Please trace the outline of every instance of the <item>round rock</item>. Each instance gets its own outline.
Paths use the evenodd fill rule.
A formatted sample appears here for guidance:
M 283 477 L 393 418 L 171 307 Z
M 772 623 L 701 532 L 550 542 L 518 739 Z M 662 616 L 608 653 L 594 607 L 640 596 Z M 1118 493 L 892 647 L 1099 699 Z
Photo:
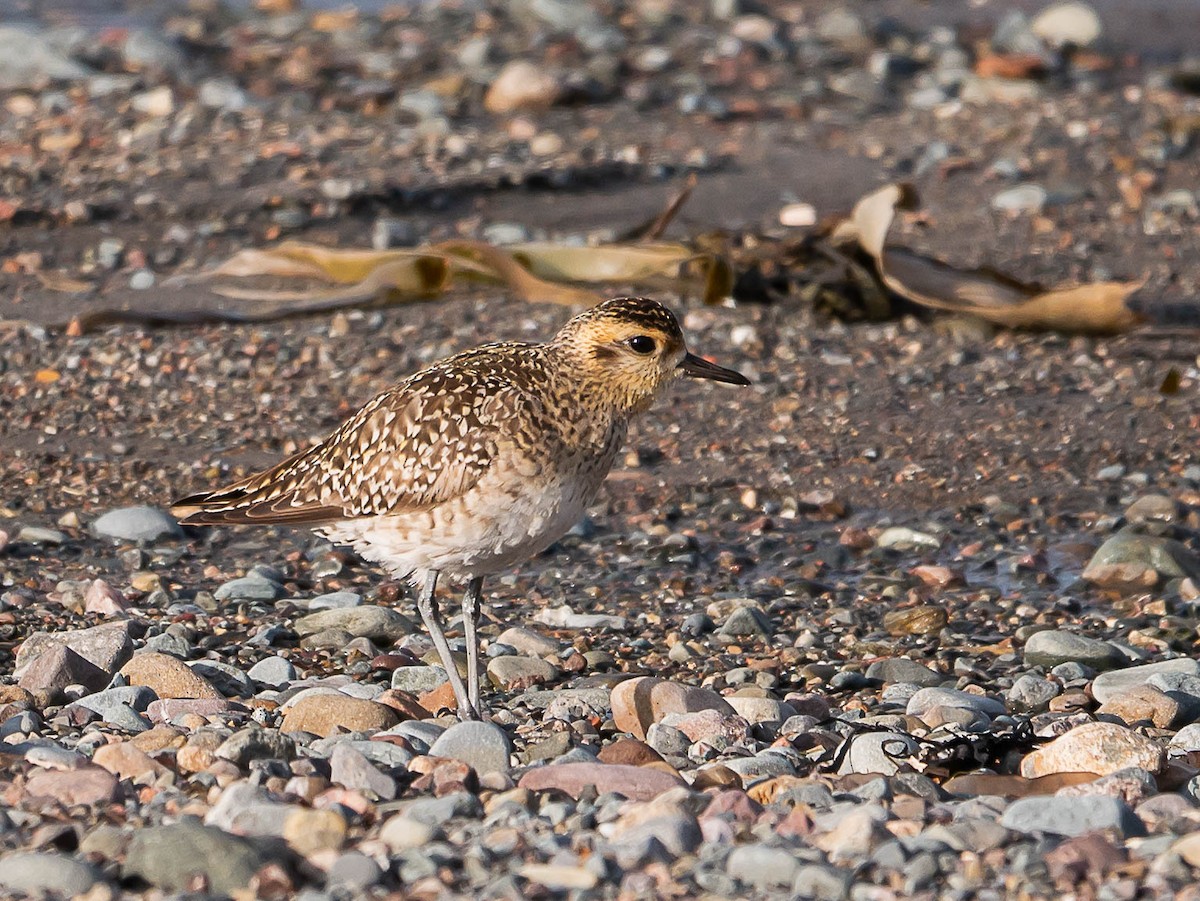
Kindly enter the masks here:
M 147 506 L 134 506 L 110 511 L 97 519 L 92 526 L 93 531 L 98 537 L 130 541 L 150 542 L 166 538 L 181 537 L 182 531 L 177 520 L 164 510 Z
M 451 758 L 464 762 L 481 775 L 494 772 L 504 772 L 508 771 L 512 744 L 504 730 L 492 723 L 467 721 L 453 725 L 434 741 L 429 751 L 430 756 Z

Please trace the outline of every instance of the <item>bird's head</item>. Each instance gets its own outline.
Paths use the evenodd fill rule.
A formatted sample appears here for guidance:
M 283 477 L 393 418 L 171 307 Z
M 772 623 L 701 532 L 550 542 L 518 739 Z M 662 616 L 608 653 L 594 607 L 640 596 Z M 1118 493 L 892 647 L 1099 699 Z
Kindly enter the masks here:
M 595 382 L 624 409 L 637 412 L 648 408 L 661 389 L 681 375 L 749 386 L 749 380 L 738 372 L 718 366 L 688 352 L 679 323 L 671 311 L 657 301 L 638 297 L 621 297 L 604 302 L 570 320 L 557 334 L 552 344 L 569 355 L 590 381 Z

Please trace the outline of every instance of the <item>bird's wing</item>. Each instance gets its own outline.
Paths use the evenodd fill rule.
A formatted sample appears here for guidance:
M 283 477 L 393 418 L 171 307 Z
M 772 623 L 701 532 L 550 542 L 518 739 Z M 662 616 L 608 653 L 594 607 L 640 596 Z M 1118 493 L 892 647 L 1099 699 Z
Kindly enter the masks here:
M 435 366 L 371 400 L 322 443 L 296 454 L 265 471 L 218 490 L 182 498 L 173 507 L 185 524 L 317 524 L 351 518 L 423 510 L 453 499 L 473 487 L 493 461 L 507 420 L 526 413 L 535 400 L 504 374 L 461 364 Z

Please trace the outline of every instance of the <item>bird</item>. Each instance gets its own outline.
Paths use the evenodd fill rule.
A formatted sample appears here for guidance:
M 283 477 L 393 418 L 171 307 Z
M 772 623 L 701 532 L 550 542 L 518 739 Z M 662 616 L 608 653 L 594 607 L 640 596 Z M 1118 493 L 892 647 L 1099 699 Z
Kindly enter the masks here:
M 183 525 L 304 525 L 409 583 L 417 593 L 417 609 L 445 669 L 461 720 L 482 719 L 477 631 L 484 578 L 524 562 L 548 548 L 581 520 L 615 461 L 632 417 L 646 410 L 680 375 L 743 386 L 751 384 L 745 376 L 689 352 L 677 317 L 659 301 L 643 297 L 618 297 L 600 303 L 571 318 L 547 343 L 491 343 L 451 356 L 411 375 L 371 399 L 325 439 L 267 469 L 220 488 L 180 498 L 171 508 Z M 462 602 L 467 682 L 463 683 L 443 629 L 435 593 L 441 575 L 466 584 Z

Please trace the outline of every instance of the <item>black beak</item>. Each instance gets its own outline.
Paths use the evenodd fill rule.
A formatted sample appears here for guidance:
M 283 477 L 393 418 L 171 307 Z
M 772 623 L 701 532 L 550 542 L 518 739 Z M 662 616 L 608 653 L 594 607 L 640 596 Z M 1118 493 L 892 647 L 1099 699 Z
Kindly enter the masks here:
M 739 372 L 719 366 L 688 352 L 678 366 L 688 376 L 712 380 L 737 385 L 748 386 L 752 382 Z

